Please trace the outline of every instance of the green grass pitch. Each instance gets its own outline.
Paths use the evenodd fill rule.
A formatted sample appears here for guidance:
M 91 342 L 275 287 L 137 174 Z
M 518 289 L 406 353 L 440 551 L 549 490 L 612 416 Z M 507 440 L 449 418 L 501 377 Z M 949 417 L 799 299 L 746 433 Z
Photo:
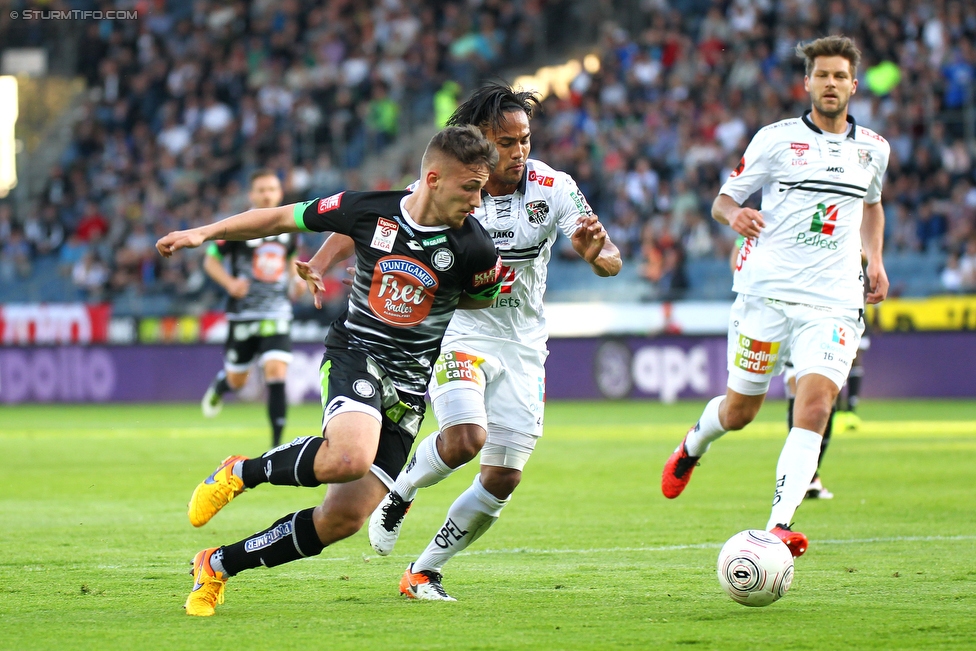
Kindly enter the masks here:
M 767 608 L 749 609 L 734 603 L 721 591 L 714 573 L 718 549 L 731 534 L 765 525 L 777 457 L 786 434 L 783 403 L 768 403 L 755 424 L 714 444 L 684 495 L 672 502 L 661 497 L 658 480 L 664 462 L 704 403 L 553 403 L 548 406 L 546 431 L 513 499 L 492 531 L 445 567 L 445 586 L 458 603 L 410 602 L 396 593 L 401 573 L 439 527 L 447 507 L 477 471 L 473 464 L 420 494 L 391 558 L 373 555 L 364 530 L 313 559 L 244 573 L 228 582 L 226 602 L 212 618 L 188 618 L 181 608 L 191 584 L 189 562 L 196 550 L 241 539 L 290 512 L 319 503 L 324 490 L 263 486 L 240 497 L 203 529 L 192 528 L 184 510 L 192 488 L 228 454 L 261 454 L 269 441 L 263 405 L 229 404 L 217 420 L 203 420 L 196 405 L 1 407 L 0 412 L 0 649 L 654 649 L 976 649 L 976 402 L 868 401 L 861 407 L 862 429 L 836 435 L 821 473 L 836 499 L 802 504 L 794 523 L 811 538 L 810 551 L 797 561 L 794 585 L 785 598 Z M 291 409 L 287 434 L 315 433 L 321 413 L 310 405 Z

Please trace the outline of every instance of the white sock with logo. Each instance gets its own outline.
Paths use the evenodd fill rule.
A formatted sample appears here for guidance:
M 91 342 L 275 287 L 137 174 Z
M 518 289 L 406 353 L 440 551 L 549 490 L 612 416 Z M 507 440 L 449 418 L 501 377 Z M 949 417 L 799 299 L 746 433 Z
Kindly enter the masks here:
M 456 499 L 449 509 L 445 523 L 413 565 L 413 571 L 430 570 L 440 572 L 442 566 L 456 554 L 466 548 L 488 530 L 498 518 L 502 510 L 511 498 L 499 500 L 482 486 L 479 473 L 469 488 Z
M 817 468 L 822 436 L 815 431 L 793 427 L 788 435 L 777 464 L 776 473 L 777 479 L 771 514 L 766 529 L 769 530 L 779 524 L 789 525 L 797 509 L 801 503 Z
M 442 459 L 438 453 L 436 442 L 440 432 L 434 432 L 418 445 L 413 457 L 405 470 L 400 473 L 395 482 L 394 491 L 407 501 L 412 501 L 415 497 L 418 489 L 434 485 L 450 475 L 455 469 L 450 468 Z
M 711 443 L 726 433 L 720 422 L 719 415 L 720 406 L 725 399 L 724 395 L 713 398 L 706 406 L 696 426 L 686 435 L 685 444 L 689 456 L 700 457 L 707 451 Z

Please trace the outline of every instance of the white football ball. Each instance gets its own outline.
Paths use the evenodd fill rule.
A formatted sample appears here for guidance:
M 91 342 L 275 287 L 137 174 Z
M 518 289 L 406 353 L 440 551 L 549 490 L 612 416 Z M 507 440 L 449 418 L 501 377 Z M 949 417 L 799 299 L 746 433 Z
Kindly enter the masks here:
M 725 543 L 718 557 L 717 571 L 719 582 L 732 599 L 743 605 L 759 607 L 768 605 L 780 599 L 790 588 L 794 572 L 793 556 L 786 544 L 773 534 L 762 530 L 747 530 L 735 534 Z

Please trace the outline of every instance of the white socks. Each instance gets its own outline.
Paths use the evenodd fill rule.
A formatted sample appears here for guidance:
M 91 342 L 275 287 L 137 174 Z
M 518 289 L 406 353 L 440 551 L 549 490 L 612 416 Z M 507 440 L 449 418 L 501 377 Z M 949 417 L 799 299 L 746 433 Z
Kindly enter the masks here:
M 806 492 L 816 471 L 822 438 L 817 432 L 796 427 L 792 427 L 777 462 L 776 475 L 776 487 L 771 514 L 766 529 L 770 530 L 778 524 L 789 525 Z
M 469 488 L 457 498 L 450 508 L 443 526 L 414 564 L 413 571 L 430 570 L 439 572 L 444 564 L 457 553 L 466 548 L 488 530 L 498 518 L 501 511 L 510 499 L 498 500 L 482 486 L 479 473 Z
M 400 473 L 395 481 L 394 490 L 406 501 L 413 501 L 419 489 L 436 484 L 454 472 L 441 458 L 437 450 L 436 442 L 440 432 L 434 432 L 419 444 L 411 461 L 405 470 Z
M 688 433 L 684 442 L 689 456 L 700 457 L 708 450 L 710 443 L 716 440 L 726 433 L 720 422 L 719 415 L 719 408 L 725 399 L 724 395 L 713 398 L 706 406 L 695 428 Z

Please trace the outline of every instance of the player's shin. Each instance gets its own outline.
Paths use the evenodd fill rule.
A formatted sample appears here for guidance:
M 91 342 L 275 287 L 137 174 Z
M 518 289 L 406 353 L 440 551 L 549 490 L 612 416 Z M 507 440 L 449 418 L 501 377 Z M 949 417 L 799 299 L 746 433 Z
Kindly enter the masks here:
M 286 423 L 287 407 L 285 384 L 282 380 L 275 382 L 268 382 L 267 386 L 268 394 L 268 414 L 272 429 L 272 445 L 276 447 L 280 445 L 282 433 Z
M 413 565 L 413 571 L 430 570 L 440 572 L 443 565 L 456 554 L 466 548 L 484 534 L 498 518 L 502 510 L 511 498 L 500 500 L 487 491 L 481 483 L 479 474 L 475 478 L 471 486 L 454 501 L 449 510 L 444 524 L 425 550 Z
M 686 436 L 685 445 L 688 455 L 694 457 L 700 457 L 708 450 L 710 443 L 721 437 L 726 431 L 721 424 L 719 416 L 719 410 L 723 401 L 725 400 L 725 396 L 717 396 L 707 404 L 697 424 Z
M 816 470 L 821 444 L 821 436 L 815 431 L 794 427 L 788 435 L 777 464 L 776 475 L 776 486 L 770 518 L 766 528 L 770 530 L 778 524 L 789 525 L 796 510 L 802 501 Z
M 250 488 L 266 482 L 276 485 L 315 487 L 321 484 L 315 477 L 314 466 L 315 456 L 325 439 L 318 436 L 297 437 L 290 442 L 270 450 L 260 457 L 246 460 L 242 464 L 240 476 L 246 488 Z
M 218 561 L 222 566 L 227 576 L 232 576 L 244 570 L 251 569 L 262 565 L 272 567 L 310 556 L 318 555 L 325 547 L 318 537 L 313 520 L 313 507 L 283 517 L 268 528 L 236 543 L 220 548 Z
M 434 432 L 418 444 L 416 451 L 407 466 L 397 477 L 394 490 L 405 501 L 410 502 L 414 500 L 418 489 L 434 485 L 450 475 L 455 469 L 450 468 L 442 459 L 438 452 L 436 442 L 440 432 Z

